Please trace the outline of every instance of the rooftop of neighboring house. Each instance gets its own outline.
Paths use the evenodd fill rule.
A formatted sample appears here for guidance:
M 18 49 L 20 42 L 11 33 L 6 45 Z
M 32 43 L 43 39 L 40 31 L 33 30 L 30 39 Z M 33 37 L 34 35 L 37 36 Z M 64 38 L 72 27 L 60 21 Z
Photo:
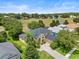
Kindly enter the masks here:
M 20 59 L 20 52 L 16 49 L 12 43 L 6 42 L 2 42 L 4 43 L 0 43 L 0 59 Z
M 61 30 L 64 30 L 62 29 L 66 27 L 66 25 L 60 24 L 60 25 L 52 27 L 49 27 L 48 30 L 53 31 L 51 32 L 57 33 Z
M 74 31 L 75 28 L 78 27 L 77 24 L 67 24 L 69 25 L 60 24 L 60 25 L 52 27 L 49 27 L 48 30 L 53 31 L 51 32 L 57 33 L 61 30 L 65 30 Z

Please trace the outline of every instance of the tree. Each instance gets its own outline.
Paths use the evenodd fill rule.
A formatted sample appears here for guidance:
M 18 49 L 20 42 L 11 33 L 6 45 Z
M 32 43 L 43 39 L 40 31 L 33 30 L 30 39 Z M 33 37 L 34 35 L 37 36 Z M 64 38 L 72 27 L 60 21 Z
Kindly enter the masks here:
M 41 27 L 45 27 L 45 25 L 42 20 L 39 20 L 39 26 Z
M 58 25 L 60 24 L 59 20 L 56 20 L 55 24 L 56 22 L 56 25 Z
M 26 33 L 27 36 L 26 43 L 30 44 L 28 45 L 32 45 L 36 48 L 39 48 L 40 46 L 40 41 L 39 40 L 35 40 L 33 36 L 33 33 L 29 32 Z M 38 43 L 38 41 L 39 41 L 39 42 Z
M 60 24 L 59 21 L 59 20 L 54 21 L 56 20 L 52 20 L 52 23 L 50 23 L 51 28 L 52 27 L 56 26 Z
M 45 27 L 45 26 L 42 20 L 39 20 L 39 22 L 35 21 L 33 21 L 29 23 L 28 22 L 28 27 L 31 29 L 37 29 L 35 28 Z
M 69 18 L 69 15 L 68 14 L 64 14 L 60 17 L 65 18 Z
M 15 17 L 17 19 L 22 19 L 22 16 L 20 14 L 16 14 Z
M 63 30 L 61 30 L 57 35 L 57 41 L 58 45 L 59 45 L 66 49 L 70 49 L 76 46 L 77 46 L 77 41 L 79 37 L 77 37 L 79 36 L 75 34 L 75 33 Z
M 2 22 L 2 24 L 5 28 L 5 30 L 9 32 L 9 35 L 13 37 L 17 37 L 18 35 L 18 34 L 22 33 L 22 26 L 21 22 L 17 21 L 19 20 L 9 19 L 2 19 L 1 24 Z
M 36 45 L 35 41 L 31 33 L 28 33 L 27 36 L 27 44 L 26 55 L 26 59 L 39 59 L 38 51 L 37 50 L 35 45 Z
M 28 26 L 30 29 L 35 29 L 40 27 L 38 22 L 34 21 L 33 21 L 29 23 Z
M 73 22 L 79 23 L 79 18 L 75 18 L 74 17 Z
M 54 49 L 58 48 L 58 43 L 56 42 L 52 42 L 50 45 L 51 48 Z
M 65 25 L 69 24 L 69 23 L 66 19 L 64 23 Z
M 77 30 L 75 31 L 79 32 L 79 27 L 78 27 L 74 29 Z
M 50 23 L 50 26 L 53 27 L 55 26 L 55 20 L 52 20 L 52 23 Z
M 0 32 L 0 42 L 5 42 L 7 40 L 7 36 L 5 32 Z
M 77 43 L 79 36 L 78 35 L 72 32 L 67 31 L 65 30 L 61 30 L 57 35 L 57 37 L 55 41 L 51 43 L 50 47 L 54 49 L 58 48 L 59 47 L 65 48 L 63 49 L 68 51 L 73 48 L 78 46 L 78 41 Z
M 26 51 L 26 59 L 39 59 L 38 51 L 37 50 L 34 46 L 30 45 L 28 45 Z

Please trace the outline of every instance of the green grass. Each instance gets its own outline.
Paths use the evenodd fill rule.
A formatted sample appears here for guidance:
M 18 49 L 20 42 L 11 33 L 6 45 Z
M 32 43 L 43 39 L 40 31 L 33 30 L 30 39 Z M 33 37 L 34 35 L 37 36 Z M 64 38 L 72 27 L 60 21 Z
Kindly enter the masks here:
M 40 59 L 53 59 L 55 58 L 51 56 L 47 53 L 45 51 L 41 51 L 40 53 L 39 51 Z
M 78 49 L 75 51 L 74 52 L 70 57 L 70 59 L 79 59 L 79 49 Z
M 22 42 L 18 40 L 13 42 L 17 45 L 18 49 L 19 47 L 19 50 L 23 51 L 21 53 L 21 57 L 22 59 L 26 59 L 26 57 L 25 56 L 27 55 L 25 55 L 27 46 Z
M 65 50 L 64 48 L 59 47 L 55 50 L 58 52 L 63 55 L 66 55 L 67 52 L 69 52 L 69 50 Z
M 22 42 L 18 40 L 13 42 L 15 43 L 13 44 L 17 44 L 15 46 L 21 51 L 23 52 L 26 48 L 26 45 Z

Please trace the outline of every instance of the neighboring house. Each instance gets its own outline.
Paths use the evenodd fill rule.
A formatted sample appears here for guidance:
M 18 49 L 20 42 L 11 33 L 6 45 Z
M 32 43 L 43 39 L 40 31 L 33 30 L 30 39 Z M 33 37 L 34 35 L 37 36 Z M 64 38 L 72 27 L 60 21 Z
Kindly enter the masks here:
M 0 43 L 0 59 L 20 59 L 20 52 L 15 48 L 13 44 L 8 42 L 3 42 L 5 43 Z
M 75 30 L 72 28 L 68 27 L 68 25 L 60 24 L 60 25 L 52 27 L 49 27 L 48 30 L 53 31 L 51 32 L 57 33 L 61 30 L 69 30 L 70 32 Z
M 70 18 L 76 18 L 78 16 L 70 15 Z
M 55 35 L 56 37 L 55 33 L 52 32 L 44 28 L 39 28 L 29 31 L 32 32 L 33 36 L 36 40 L 40 40 L 41 44 L 43 41 L 49 41 L 55 39 Z M 25 42 L 25 39 L 27 39 L 27 35 L 25 34 L 21 34 L 20 33 L 19 38 L 22 42 Z
M 67 25 L 60 24 L 60 25 L 52 27 L 49 27 L 48 30 L 53 31 L 51 32 L 57 33 L 61 30 L 62 30 L 67 27 L 65 26 Z
M 53 20 L 58 20 L 62 17 L 59 17 L 62 15 L 54 15 L 52 16 Z

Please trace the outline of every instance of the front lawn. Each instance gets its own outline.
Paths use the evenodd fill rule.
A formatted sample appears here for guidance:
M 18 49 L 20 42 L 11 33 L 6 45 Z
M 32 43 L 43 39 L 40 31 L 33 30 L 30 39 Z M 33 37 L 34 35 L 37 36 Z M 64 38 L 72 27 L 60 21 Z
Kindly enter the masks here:
M 63 48 L 59 47 L 55 49 L 57 50 L 56 51 L 63 55 L 65 55 L 71 50 L 67 50 Z
M 75 51 L 74 52 L 71 56 L 70 59 L 79 59 L 79 49 L 78 49 Z
M 55 59 L 55 58 L 51 56 L 46 52 L 45 51 L 41 51 L 40 53 L 39 51 L 40 59 Z

